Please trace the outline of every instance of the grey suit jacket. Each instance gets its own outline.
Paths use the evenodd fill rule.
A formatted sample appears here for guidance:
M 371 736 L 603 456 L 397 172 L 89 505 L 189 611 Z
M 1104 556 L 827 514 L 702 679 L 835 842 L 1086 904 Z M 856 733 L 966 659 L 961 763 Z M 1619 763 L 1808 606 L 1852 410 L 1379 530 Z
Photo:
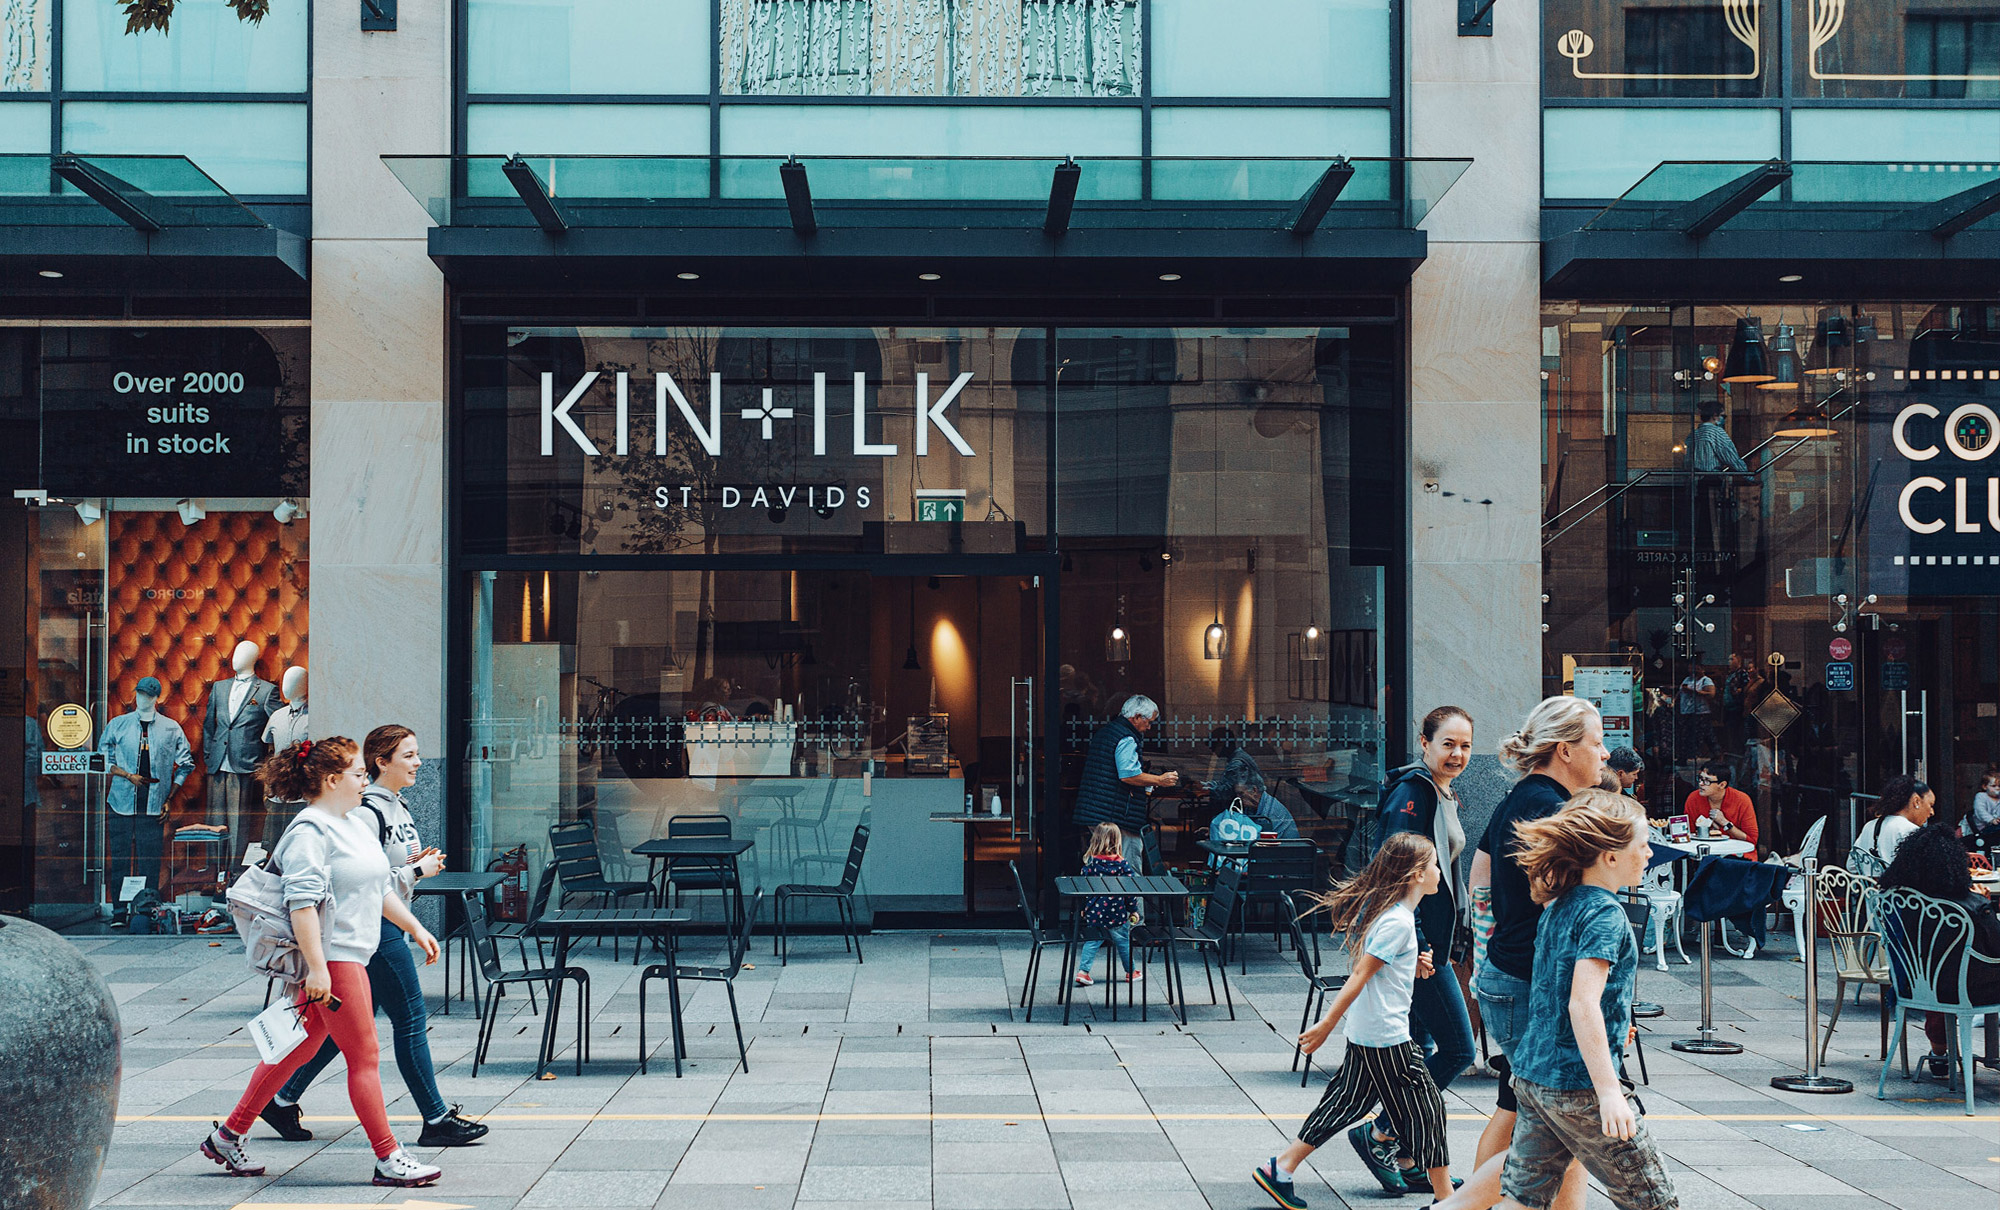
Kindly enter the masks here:
M 234 682 L 233 678 L 215 682 L 210 686 L 202 734 L 203 764 L 210 774 L 220 773 L 226 753 L 237 770 L 253 770 L 266 753 L 262 737 L 270 715 L 282 704 L 277 687 L 268 681 L 253 677 L 249 691 L 240 710 L 233 719 L 226 717 Z

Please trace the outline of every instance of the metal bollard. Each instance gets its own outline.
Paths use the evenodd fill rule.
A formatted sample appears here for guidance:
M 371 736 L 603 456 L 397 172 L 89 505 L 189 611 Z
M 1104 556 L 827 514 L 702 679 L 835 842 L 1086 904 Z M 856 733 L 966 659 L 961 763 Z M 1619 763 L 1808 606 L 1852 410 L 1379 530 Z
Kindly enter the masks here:
M 1715 1038 L 1712 1015 L 1712 953 L 1715 921 L 1705 919 L 1701 924 L 1700 952 L 1701 956 L 1701 1023 L 1699 1029 L 1700 1037 L 1674 1041 L 1671 1045 L 1674 1050 L 1686 1053 L 1719 1055 L 1724 1054 L 1741 1054 L 1744 1049 L 1742 1045 Z
M 1817 941 L 1816 858 L 1805 855 L 1802 864 L 1802 876 L 1806 882 L 1804 909 L 1807 917 L 1803 923 L 1806 1020 L 1806 1063 L 1804 1073 L 1775 1077 L 1770 1081 L 1774 1088 L 1801 1093 L 1832 1094 L 1852 1092 L 1855 1086 L 1848 1080 L 1820 1075 L 1818 1054 Z

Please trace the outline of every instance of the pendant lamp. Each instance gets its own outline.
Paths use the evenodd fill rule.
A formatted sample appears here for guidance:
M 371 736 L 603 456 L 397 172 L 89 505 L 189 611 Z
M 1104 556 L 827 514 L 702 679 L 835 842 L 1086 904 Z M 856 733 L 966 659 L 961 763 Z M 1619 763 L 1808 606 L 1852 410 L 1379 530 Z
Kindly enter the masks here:
M 1735 333 L 1725 362 L 1722 380 L 1729 383 L 1758 383 L 1770 381 L 1774 377 L 1768 370 L 1766 350 L 1761 331 L 1761 322 L 1753 317 L 1736 320 Z
M 1811 377 L 1832 376 L 1847 368 L 1841 364 L 1840 351 L 1852 345 L 1851 334 L 1846 316 L 1838 312 L 1829 312 L 1819 320 L 1816 326 L 1810 360 L 1803 370 L 1804 374 Z
M 1795 331 L 1791 324 L 1779 324 L 1771 344 L 1767 367 L 1771 372 L 1770 380 L 1758 383 L 1758 389 L 1768 391 L 1797 391 L 1800 384 L 1800 360 L 1798 355 Z
M 1107 633 L 1106 644 L 1106 658 L 1109 663 L 1120 664 L 1131 662 L 1131 645 L 1129 633 L 1121 622 L 1114 622 Z
M 1228 653 L 1228 629 L 1220 622 L 1219 611 L 1214 621 L 1204 630 L 1203 643 L 1204 658 L 1208 660 L 1221 660 Z
M 1305 662 L 1317 662 L 1325 660 L 1325 647 L 1324 632 L 1315 624 L 1309 624 L 1301 636 L 1300 659 Z

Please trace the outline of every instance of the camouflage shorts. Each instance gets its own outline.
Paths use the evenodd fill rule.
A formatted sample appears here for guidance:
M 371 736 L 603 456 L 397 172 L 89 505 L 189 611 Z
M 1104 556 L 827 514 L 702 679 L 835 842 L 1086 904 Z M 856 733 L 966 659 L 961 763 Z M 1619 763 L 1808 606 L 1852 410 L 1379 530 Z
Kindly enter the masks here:
M 1591 1090 L 1557 1090 L 1516 1078 L 1513 1082 L 1520 1112 L 1502 1176 L 1504 1194 L 1532 1210 L 1547 1210 L 1557 1194 L 1570 1161 L 1574 1158 L 1602 1183 L 1612 1202 L 1621 1210 L 1676 1210 L 1678 1198 L 1641 1117 L 1632 1140 L 1613 1139 L 1602 1134 L 1596 1094 Z

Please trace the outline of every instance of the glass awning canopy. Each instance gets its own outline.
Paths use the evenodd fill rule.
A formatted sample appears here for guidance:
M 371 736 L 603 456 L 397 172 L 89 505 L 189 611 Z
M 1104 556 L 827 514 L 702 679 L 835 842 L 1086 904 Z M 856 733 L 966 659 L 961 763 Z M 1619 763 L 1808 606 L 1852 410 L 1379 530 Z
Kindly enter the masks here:
M 0 154 L 0 227 L 63 227 L 126 226 L 148 234 L 187 228 L 267 228 L 267 223 L 186 157 L 174 155 L 88 155 Z
M 802 235 L 835 226 L 894 227 L 915 212 L 949 211 L 967 226 L 1040 229 L 1048 233 L 1171 222 L 1183 228 L 1280 229 L 1304 236 L 1320 228 L 1415 228 L 1467 169 L 1470 159 L 1282 157 L 1192 158 L 1161 157 L 735 156 L 493 156 L 383 156 L 391 171 L 441 227 L 539 227 L 556 236 L 575 228 L 791 226 Z
M 1664 161 L 1587 223 L 1583 230 L 1676 234 L 1699 240 L 1718 232 L 1896 232 L 1928 235 L 1943 240 L 1967 231 L 2000 232 L 2000 158 L 1972 162 Z

